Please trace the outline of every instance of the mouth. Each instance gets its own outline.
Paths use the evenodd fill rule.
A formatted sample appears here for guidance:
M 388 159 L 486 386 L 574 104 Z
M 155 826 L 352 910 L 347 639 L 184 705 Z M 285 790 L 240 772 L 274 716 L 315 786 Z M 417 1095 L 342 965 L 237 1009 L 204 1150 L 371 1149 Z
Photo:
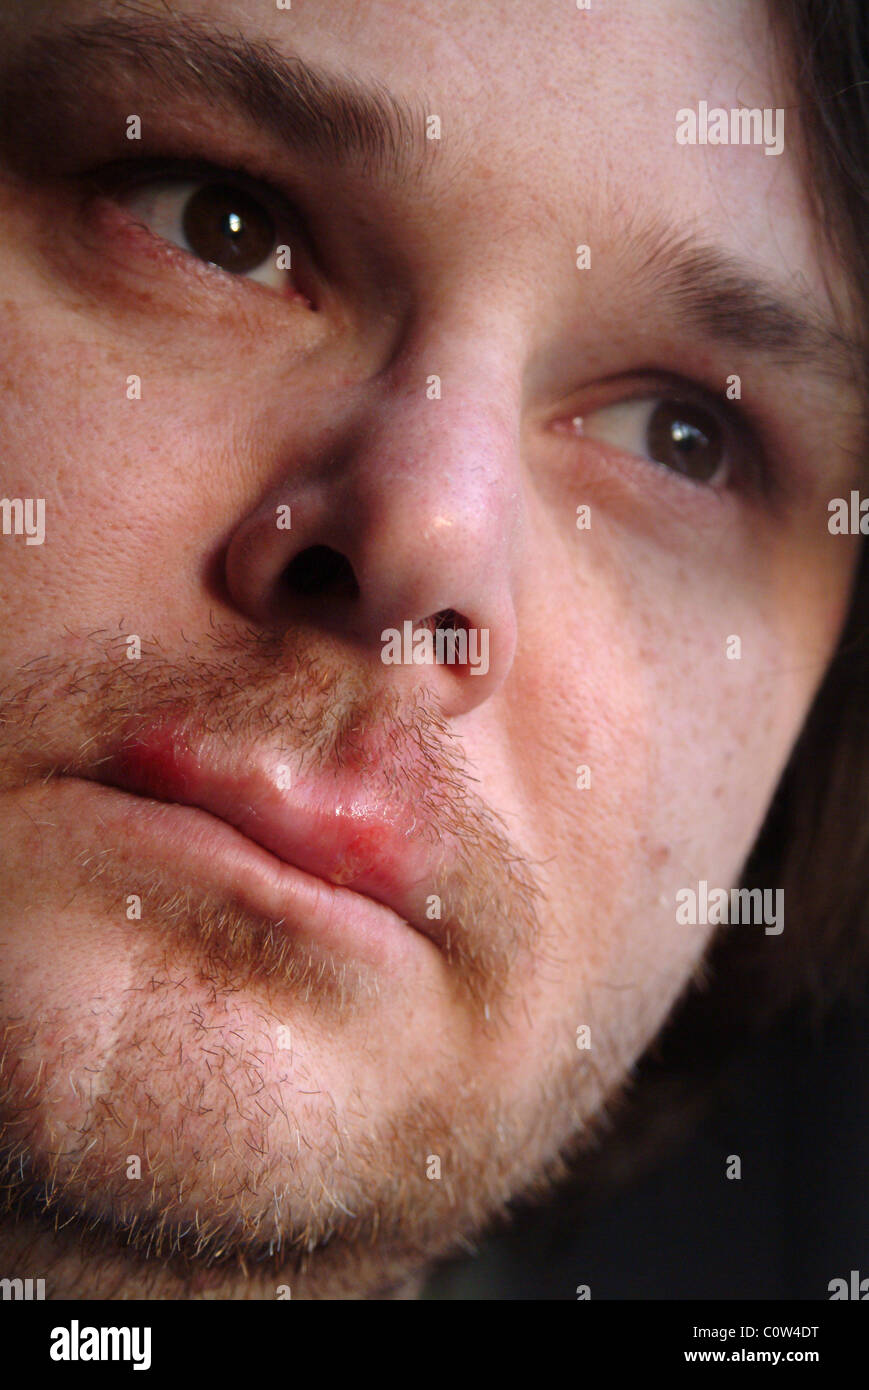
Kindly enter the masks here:
M 191 732 L 182 721 L 168 721 L 139 732 L 82 779 L 154 802 L 194 809 L 216 818 L 287 867 L 386 907 L 405 924 L 442 948 L 446 925 L 431 909 L 433 894 L 440 906 L 438 861 L 443 862 L 445 846 L 401 795 L 374 790 L 359 768 L 346 765 L 327 776 L 304 769 L 292 756 L 259 746 L 231 749 L 207 736 Z

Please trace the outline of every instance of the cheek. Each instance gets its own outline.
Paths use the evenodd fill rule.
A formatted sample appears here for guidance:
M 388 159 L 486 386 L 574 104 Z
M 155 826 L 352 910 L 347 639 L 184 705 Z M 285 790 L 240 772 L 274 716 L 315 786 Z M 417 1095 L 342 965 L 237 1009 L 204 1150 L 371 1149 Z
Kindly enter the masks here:
M 738 549 L 720 551 L 714 571 L 697 553 L 680 561 L 635 550 L 589 566 L 579 578 L 540 561 L 542 599 L 513 673 L 515 693 L 503 705 L 529 845 L 547 880 L 550 912 L 548 954 L 564 964 L 558 980 L 549 981 L 567 1007 L 620 1019 L 626 1042 L 643 1043 L 660 1023 L 705 950 L 713 929 L 677 922 L 678 892 L 700 883 L 728 888 L 737 883 L 835 642 L 847 592 L 847 566 L 833 566 L 795 528 L 783 543 L 766 546 L 762 574 L 741 564 Z
M 38 300 L 4 304 L 4 330 L 0 347 L 0 437 L 3 441 L 3 495 L 44 500 L 44 540 L 40 546 L 26 547 L 17 538 L 5 547 L 0 587 L 7 636 L 22 637 L 42 622 L 56 630 L 72 608 L 71 593 L 79 594 L 92 584 L 105 590 L 115 557 L 107 555 L 106 536 L 121 536 L 130 511 L 125 508 L 125 488 L 117 466 L 125 448 L 124 377 L 88 339 L 86 325 L 41 296 Z
M 210 493 L 191 450 L 192 423 L 181 416 L 178 386 L 172 388 L 151 369 L 153 358 L 93 344 L 87 324 L 66 311 L 42 303 L 7 306 L 5 329 L 0 349 L 0 437 L 3 441 L 3 496 L 44 500 L 44 541 L 39 547 L 6 536 L 0 572 L 0 600 L 4 615 L 5 648 L 19 661 L 35 653 L 33 642 L 64 627 L 103 626 L 117 622 L 118 611 L 142 614 L 143 603 L 156 612 L 169 612 L 186 569 L 192 586 L 209 539 L 210 514 L 201 512 Z M 201 445 L 211 470 L 227 469 L 230 444 L 225 433 Z M 128 395 L 128 379 L 136 375 L 142 382 L 141 398 Z M 207 408 L 200 406 L 201 420 L 208 421 Z
M 846 615 L 854 553 L 843 548 L 836 550 L 814 516 L 803 514 L 778 536 L 757 536 L 753 567 L 743 578 L 735 569 L 712 592 L 698 590 L 696 603 L 683 602 L 679 632 L 671 626 L 648 662 L 654 705 L 664 713 L 659 726 L 655 817 L 668 831 L 688 875 L 685 884 L 700 876 L 726 885 L 736 880 L 761 830 L 765 816 L 833 654 Z
M 521 769 L 523 800 L 540 811 L 531 819 L 543 853 L 555 852 L 553 873 L 563 866 L 573 875 L 593 861 L 640 897 L 664 849 L 690 869 L 696 859 L 728 878 L 739 873 L 835 646 L 846 609 L 854 555 L 827 534 L 823 510 L 807 504 L 782 520 L 730 498 L 710 525 L 708 505 L 702 525 L 670 517 L 666 494 L 650 487 L 644 496 L 603 498 L 582 544 L 551 535 L 527 566 L 536 587 L 518 621 L 522 639 L 513 676 L 516 693 L 505 712 L 514 763 Z

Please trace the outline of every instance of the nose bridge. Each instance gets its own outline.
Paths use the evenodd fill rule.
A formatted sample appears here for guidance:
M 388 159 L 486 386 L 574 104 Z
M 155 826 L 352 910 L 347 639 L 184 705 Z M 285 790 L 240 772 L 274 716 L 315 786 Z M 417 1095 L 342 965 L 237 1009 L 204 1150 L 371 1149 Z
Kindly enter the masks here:
M 312 423 L 303 467 L 288 440 L 285 478 L 239 525 L 226 553 L 227 586 L 238 607 L 256 621 L 284 626 L 301 620 L 341 634 L 379 660 L 388 682 L 425 678 L 439 690 L 446 710 L 469 709 L 499 687 L 513 664 L 517 631 L 514 570 L 521 517 L 519 385 L 494 347 L 473 357 L 442 340 L 437 352 L 443 371 L 426 371 L 432 339 L 426 335 L 427 350 L 397 354 L 395 362 L 344 404 L 339 421 Z M 434 634 L 436 663 L 447 632 L 458 632 L 458 650 L 433 672 L 427 643 Z M 293 503 L 291 527 L 275 527 L 275 501 Z M 394 665 L 412 666 L 417 676 L 392 671 Z
M 516 337 L 515 324 L 494 322 L 486 313 L 487 293 L 472 294 L 469 285 L 463 308 L 456 301 L 460 294 L 450 293 L 448 313 L 426 301 L 392 365 L 380 375 L 379 423 L 385 447 L 380 463 L 394 460 L 400 469 L 403 459 L 412 466 L 401 473 L 405 484 L 415 483 L 418 497 L 428 487 L 431 503 L 437 493 L 470 503 L 474 497 L 491 501 L 515 484 L 520 432 L 521 386 L 519 365 L 506 347 Z
M 355 548 L 361 588 L 390 608 L 402 608 L 406 617 L 423 617 L 440 610 L 482 603 L 484 591 L 509 587 L 511 543 L 518 519 L 518 422 L 491 383 L 483 387 L 478 373 L 459 382 L 457 371 L 443 375 L 428 373 L 420 387 L 389 390 L 373 410 L 372 426 L 361 433 L 354 462 L 357 519 L 363 523 Z M 384 566 L 397 584 L 393 593 L 383 583 Z M 381 570 L 380 583 L 374 584 L 375 570 Z
M 518 440 L 518 421 L 509 421 L 507 411 L 494 396 L 494 391 L 450 384 L 447 396 L 429 400 L 423 391 L 408 391 L 379 405 L 375 429 L 366 432 L 373 449 L 373 457 L 364 459 L 363 472 L 371 470 L 378 478 L 405 490 L 410 504 L 436 511 L 440 505 L 471 509 L 474 503 L 489 500 L 515 486 Z

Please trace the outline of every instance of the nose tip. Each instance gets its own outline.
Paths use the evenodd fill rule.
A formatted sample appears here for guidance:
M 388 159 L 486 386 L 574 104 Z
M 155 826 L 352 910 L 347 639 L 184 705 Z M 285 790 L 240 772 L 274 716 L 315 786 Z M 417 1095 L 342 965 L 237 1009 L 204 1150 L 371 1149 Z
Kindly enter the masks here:
M 502 407 L 485 410 L 469 397 L 438 417 L 404 393 L 382 400 L 336 444 L 334 434 L 319 453 L 313 438 L 304 458 L 237 527 L 227 546 L 225 576 L 231 599 L 250 618 L 273 627 L 314 626 L 366 653 L 387 680 L 434 687 L 446 711 L 457 712 L 475 705 L 503 680 L 513 661 L 517 634 L 512 589 L 512 545 L 517 516 L 518 442 Z M 275 522 L 282 512 L 292 519 L 291 527 Z

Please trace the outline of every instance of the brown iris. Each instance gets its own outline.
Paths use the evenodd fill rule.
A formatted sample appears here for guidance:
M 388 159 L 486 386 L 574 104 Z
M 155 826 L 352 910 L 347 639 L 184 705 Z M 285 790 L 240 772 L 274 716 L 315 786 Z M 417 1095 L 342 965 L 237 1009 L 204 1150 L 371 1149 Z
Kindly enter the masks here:
M 263 263 L 273 250 L 275 243 L 275 229 L 271 218 L 262 205 L 242 190 L 229 184 L 212 183 L 204 186 L 189 199 L 183 215 L 183 230 L 191 250 L 204 260 L 232 273 L 239 274 L 251 271 Z
M 653 412 L 647 428 L 647 446 L 651 457 L 658 462 L 697 481 L 708 482 L 718 473 L 724 458 L 723 430 L 711 412 L 691 403 L 668 400 L 660 403 Z

